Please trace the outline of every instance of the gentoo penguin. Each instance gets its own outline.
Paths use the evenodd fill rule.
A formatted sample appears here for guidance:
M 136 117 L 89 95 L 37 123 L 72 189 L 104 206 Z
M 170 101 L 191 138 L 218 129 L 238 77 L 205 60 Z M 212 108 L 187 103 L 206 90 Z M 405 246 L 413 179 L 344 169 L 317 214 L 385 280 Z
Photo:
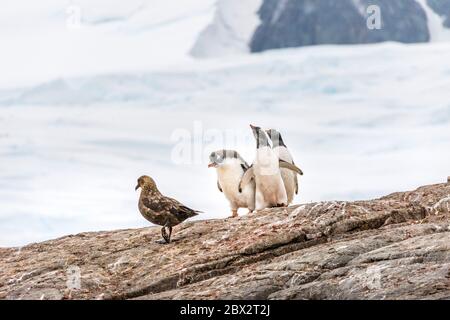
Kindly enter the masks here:
M 274 129 L 265 130 L 272 142 L 272 148 L 274 152 L 278 155 L 279 159 L 292 164 L 295 164 L 292 156 L 285 144 L 280 133 Z M 288 204 L 292 203 L 294 197 L 294 193 L 298 195 L 298 181 L 297 174 L 291 170 L 285 168 L 281 168 L 281 174 L 286 191 L 287 192 Z M 303 171 L 298 174 L 303 175 Z
M 210 160 L 208 167 L 216 168 L 217 176 L 217 184 L 219 191 L 224 193 L 225 196 L 229 201 L 232 212 L 232 217 L 237 217 L 239 208 L 247 208 L 251 213 L 255 208 L 255 183 L 252 181 L 245 186 L 241 192 L 238 191 L 238 186 L 244 174 L 249 168 L 249 166 L 245 160 L 241 157 L 237 151 L 231 150 L 220 150 L 211 153 L 209 158 Z
M 141 192 L 138 204 L 139 210 L 143 217 L 152 223 L 163 226 L 161 231 L 162 236 L 166 243 L 170 243 L 170 240 L 172 232 L 172 227 L 179 224 L 189 218 L 197 215 L 202 212 L 191 209 L 185 206 L 176 200 L 162 195 L 158 189 L 154 180 L 150 177 L 145 175 L 138 178 L 135 190 L 141 188 Z M 168 235 L 166 231 L 167 227 L 170 230 Z
M 272 149 L 269 143 L 269 139 L 266 133 L 259 127 L 250 125 L 256 140 L 257 147 L 255 159 L 252 166 L 252 173 L 254 177 L 256 189 L 255 192 L 255 210 L 261 210 L 270 207 L 274 207 L 287 206 L 287 196 L 281 175 L 279 164 L 279 159 Z M 241 187 L 246 185 L 242 184 Z

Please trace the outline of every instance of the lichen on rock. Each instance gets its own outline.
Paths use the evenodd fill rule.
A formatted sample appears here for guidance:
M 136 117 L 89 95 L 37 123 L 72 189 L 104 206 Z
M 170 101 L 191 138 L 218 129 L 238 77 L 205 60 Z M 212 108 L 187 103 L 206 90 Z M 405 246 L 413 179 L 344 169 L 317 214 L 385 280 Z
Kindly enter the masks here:
M 0 248 L 0 298 L 5 299 L 441 299 L 450 298 L 450 184 L 428 185 L 409 192 L 399 192 L 374 200 L 349 202 L 329 201 L 270 209 L 232 219 L 188 222 L 175 227 L 176 232 L 172 243 L 165 245 L 154 243 L 160 236 L 158 227 L 100 232 L 83 233 L 18 248 Z

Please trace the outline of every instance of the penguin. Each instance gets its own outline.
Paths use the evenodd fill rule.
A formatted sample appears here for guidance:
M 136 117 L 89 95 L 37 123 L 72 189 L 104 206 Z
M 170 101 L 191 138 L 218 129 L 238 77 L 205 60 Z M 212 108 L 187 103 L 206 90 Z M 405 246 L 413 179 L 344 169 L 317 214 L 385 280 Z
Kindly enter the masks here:
M 272 146 L 273 151 L 277 154 L 280 160 L 287 162 L 291 164 L 295 165 L 293 158 L 290 152 L 284 142 L 281 135 L 277 130 L 273 129 L 267 129 L 266 132 L 271 140 Z M 286 168 L 281 168 L 281 174 L 286 191 L 288 199 L 288 204 L 292 203 L 294 196 L 294 194 L 298 194 L 298 178 L 296 173 Z M 303 175 L 303 171 L 300 171 L 299 175 Z
M 209 157 L 210 161 L 208 165 L 209 168 L 215 168 L 217 173 L 217 186 L 220 192 L 223 192 L 229 202 L 232 213 L 232 217 L 238 217 L 238 208 L 247 208 L 251 214 L 255 208 L 255 183 L 252 181 L 239 191 L 238 190 L 238 186 L 244 174 L 249 168 L 249 166 L 245 160 L 241 157 L 237 151 L 224 149 L 212 152 Z
M 270 207 L 283 207 L 288 205 L 288 202 L 286 190 L 284 186 L 279 165 L 279 158 L 271 148 L 267 134 L 259 127 L 250 125 L 256 140 L 256 156 L 252 166 L 251 173 L 247 174 L 247 178 L 252 175 L 255 182 L 255 209 L 258 211 Z M 246 186 L 245 182 L 241 187 Z

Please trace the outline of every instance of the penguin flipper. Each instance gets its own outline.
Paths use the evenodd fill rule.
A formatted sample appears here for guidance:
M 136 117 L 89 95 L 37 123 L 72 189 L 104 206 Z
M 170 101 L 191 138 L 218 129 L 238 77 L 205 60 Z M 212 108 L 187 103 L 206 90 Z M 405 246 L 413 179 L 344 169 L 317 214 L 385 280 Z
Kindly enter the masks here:
M 300 175 L 304 175 L 303 174 L 302 170 L 295 165 L 280 159 L 279 160 L 279 164 L 280 168 L 285 168 L 295 172 Z
M 295 194 L 298 195 L 298 189 L 299 191 L 298 182 L 298 178 L 296 174 L 294 178 L 295 188 Z
M 241 193 L 243 188 L 254 178 L 254 174 L 253 167 L 251 167 L 245 171 L 244 175 L 243 175 L 239 184 L 239 192 Z
M 219 191 L 223 193 L 223 191 L 220 185 L 219 181 L 217 181 L 217 186 L 219 190 Z

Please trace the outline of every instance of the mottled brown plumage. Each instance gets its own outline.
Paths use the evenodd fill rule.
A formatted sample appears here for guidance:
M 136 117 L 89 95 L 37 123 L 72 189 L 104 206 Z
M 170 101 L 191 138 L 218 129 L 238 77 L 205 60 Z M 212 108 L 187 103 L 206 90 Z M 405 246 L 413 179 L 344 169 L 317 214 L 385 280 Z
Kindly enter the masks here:
M 199 211 L 188 208 L 176 200 L 172 198 L 162 195 L 158 189 L 154 180 L 151 177 L 143 175 L 137 181 L 137 185 L 135 189 L 141 188 L 141 192 L 138 205 L 139 210 L 143 217 L 152 223 L 163 226 L 161 231 L 164 239 L 169 244 L 172 231 L 172 227 L 179 224 L 189 218 L 198 215 Z M 166 233 L 166 228 L 169 228 L 169 234 Z

